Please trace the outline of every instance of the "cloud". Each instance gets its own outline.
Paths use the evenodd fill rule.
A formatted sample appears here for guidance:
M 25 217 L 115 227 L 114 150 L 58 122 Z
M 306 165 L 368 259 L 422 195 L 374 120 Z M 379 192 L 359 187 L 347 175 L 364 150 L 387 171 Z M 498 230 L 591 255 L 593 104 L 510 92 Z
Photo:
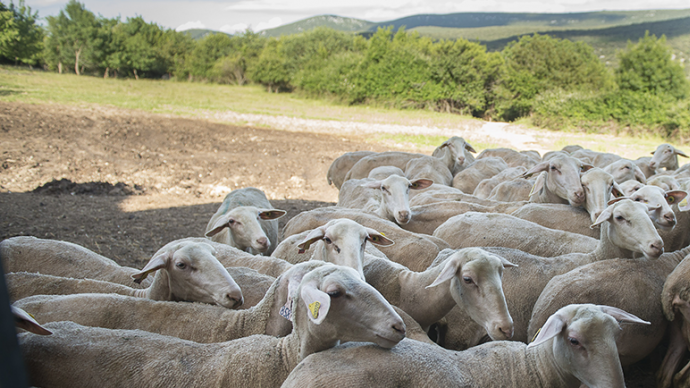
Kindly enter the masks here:
M 260 31 L 277 27 L 283 24 L 282 19 L 279 17 L 273 17 L 267 22 L 260 22 L 254 27 L 254 31 Z
M 239 32 L 243 32 L 249 27 L 247 24 L 243 23 L 238 23 L 240 24 L 228 25 L 224 25 L 220 27 L 220 31 L 230 34 L 233 34 Z
M 193 22 L 191 21 L 183 24 L 177 27 L 175 30 L 179 32 L 191 29 L 205 29 L 206 27 L 200 20 Z

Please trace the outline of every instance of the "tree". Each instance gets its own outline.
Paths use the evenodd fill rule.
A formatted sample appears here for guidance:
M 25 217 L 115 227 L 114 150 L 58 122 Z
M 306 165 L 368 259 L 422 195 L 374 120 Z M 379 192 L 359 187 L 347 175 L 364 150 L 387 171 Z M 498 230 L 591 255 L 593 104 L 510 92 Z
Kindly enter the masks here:
M 291 89 L 290 84 L 290 80 L 289 61 L 283 49 L 283 43 L 282 39 L 270 38 L 260 55 L 251 75 L 252 79 L 256 82 L 260 83 L 267 87 L 268 92 L 278 92 Z
M 24 0 L 19 0 L 17 7 L 11 2 L 9 8 L 0 2 L 0 56 L 8 61 L 19 62 L 31 65 L 35 64 L 40 60 L 39 55 L 43 48 L 43 31 L 36 23 L 38 16 L 38 12 L 32 13 L 31 8 L 25 5 Z
M 85 9 L 84 5 L 75 0 L 70 0 L 57 17 L 47 16 L 49 37 L 45 47 L 50 51 L 46 56 L 49 60 L 59 60 L 58 67 L 61 70 L 63 61 L 73 62 L 68 58 L 72 57 L 76 75 L 81 75 L 80 69 L 86 66 L 97 66 L 99 54 L 98 50 L 102 49 L 102 42 L 98 34 L 100 22 L 92 12 Z
M 616 82 L 621 90 L 629 90 L 635 92 L 644 92 L 659 95 L 668 95 L 680 100 L 688 95 L 689 87 L 689 82 L 680 63 L 674 61 L 671 48 L 667 45 L 665 35 L 658 39 L 647 31 L 644 37 L 639 40 L 637 44 L 628 43 L 626 50 L 619 53 L 620 66 L 615 70 Z

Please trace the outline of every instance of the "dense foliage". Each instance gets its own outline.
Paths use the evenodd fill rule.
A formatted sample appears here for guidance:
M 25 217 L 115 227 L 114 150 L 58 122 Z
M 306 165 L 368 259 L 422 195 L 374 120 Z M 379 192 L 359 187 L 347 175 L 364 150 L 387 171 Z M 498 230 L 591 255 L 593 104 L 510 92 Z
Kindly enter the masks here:
M 485 46 L 462 39 L 436 41 L 404 29 L 380 28 L 368 38 L 327 28 L 319 28 L 298 34 L 270 38 L 250 31 L 234 35 L 213 32 L 196 41 L 186 33 L 162 28 L 139 17 L 110 19 L 95 15 L 76 0 L 70 0 L 59 15 L 46 17 L 47 27 L 36 25 L 38 15 L 20 1 L 18 6 L 0 4 L 0 62 L 37 65 L 60 72 L 118 77 L 173 78 L 177 80 L 241 85 L 249 83 L 261 84 L 270 92 L 291 92 L 353 104 L 373 104 L 403 108 L 420 108 L 468 114 L 489 119 L 514 120 L 527 117 L 535 124 L 557 129 L 569 127 L 596 130 L 600 128 L 653 131 L 669 137 L 687 137 L 690 133 L 690 86 L 681 63 L 675 60 L 665 38 L 647 35 L 618 54 L 618 67 L 608 70 L 588 44 L 542 35 L 526 36 L 509 44 L 500 52 L 488 52 Z

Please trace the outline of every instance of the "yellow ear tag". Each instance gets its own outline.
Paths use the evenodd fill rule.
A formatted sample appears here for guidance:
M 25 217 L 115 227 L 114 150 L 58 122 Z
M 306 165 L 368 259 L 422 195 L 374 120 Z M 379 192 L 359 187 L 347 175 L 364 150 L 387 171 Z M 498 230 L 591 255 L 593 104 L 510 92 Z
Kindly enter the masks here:
M 528 197 L 531 197 L 534 193 L 535 188 L 537 183 L 535 181 L 535 184 L 533 185 L 529 194 Z
M 321 305 L 320 302 L 316 301 L 308 305 L 308 306 L 313 318 L 316 319 L 318 318 L 320 305 Z
M 685 198 L 679 203 L 679 207 L 684 207 L 688 205 L 688 201 L 687 197 Z

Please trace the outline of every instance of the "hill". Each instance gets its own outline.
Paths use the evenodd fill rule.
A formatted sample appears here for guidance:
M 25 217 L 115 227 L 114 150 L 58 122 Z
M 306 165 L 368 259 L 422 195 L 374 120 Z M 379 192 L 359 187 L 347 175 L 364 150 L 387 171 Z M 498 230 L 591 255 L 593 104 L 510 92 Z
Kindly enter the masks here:
M 224 32 L 206 29 L 190 29 L 182 31 L 182 32 L 187 34 L 192 37 L 192 39 L 196 40 L 201 39 L 206 36 L 210 34 L 214 34 L 219 33 L 225 34 Z
M 282 35 L 289 35 L 311 30 L 318 27 L 327 27 L 338 31 L 351 32 L 359 32 L 366 31 L 375 23 L 359 19 L 350 18 L 333 15 L 320 15 L 288 24 L 275 28 L 261 31 L 260 33 L 266 36 L 273 37 L 278 37 Z

